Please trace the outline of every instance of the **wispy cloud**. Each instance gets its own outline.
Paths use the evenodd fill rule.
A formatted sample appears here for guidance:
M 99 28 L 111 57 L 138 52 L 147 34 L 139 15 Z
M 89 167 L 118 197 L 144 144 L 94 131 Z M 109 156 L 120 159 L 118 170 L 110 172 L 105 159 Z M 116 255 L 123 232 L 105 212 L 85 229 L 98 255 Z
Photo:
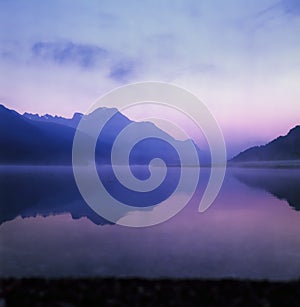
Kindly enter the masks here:
M 131 61 L 124 60 L 123 62 L 120 62 L 112 66 L 110 71 L 109 76 L 110 78 L 116 80 L 114 81 L 122 82 L 127 81 L 129 77 L 131 77 L 134 72 L 135 68 L 135 64 Z
M 278 16 L 278 13 L 297 16 L 300 15 L 300 1 L 298 0 L 281 0 L 275 2 L 271 5 L 268 6 L 262 10 L 257 13 L 257 17 L 261 16 L 265 16 L 274 17 L 274 14 Z
M 299 57 L 300 45 L 297 35 L 300 19 L 300 0 L 212 0 L 161 0 L 142 1 L 136 0 L 92 1 L 63 1 L 59 0 L 45 1 L 0 1 L 0 52 L 1 82 L 0 97 L 6 97 L 12 107 L 17 105 L 19 111 L 48 112 L 64 115 L 80 110 L 84 111 L 91 101 L 122 83 L 152 80 L 171 82 L 187 88 L 206 101 L 222 125 L 232 132 L 243 127 L 248 131 L 253 131 L 259 126 L 261 135 L 267 131 L 261 127 L 271 127 L 275 121 L 280 122 L 285 118 L 285 124 L 299 121 Z
M 32 55 L 36 58 L 57 63 L 58 64 L 74 64 L 79 66 L 83 68 L 92 68 L 107 57 L 108 51 L 95 45 L 87 44 L 79 44 L 71 42 L 37 42 L 33 44 L 32 49 Z
M 300 15 L 300 1 L 298 0 L 281 0 L 280 3 L 282 6 L 285 12 L 285 13 L 293 15 Z

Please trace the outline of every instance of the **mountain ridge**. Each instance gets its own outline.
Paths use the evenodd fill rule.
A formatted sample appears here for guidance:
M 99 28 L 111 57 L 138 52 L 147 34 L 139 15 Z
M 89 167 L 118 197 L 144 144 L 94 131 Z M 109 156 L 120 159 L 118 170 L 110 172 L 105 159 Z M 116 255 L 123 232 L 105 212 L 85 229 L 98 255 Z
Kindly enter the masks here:
M 40 116 L 36 114 L 25 113 L 22 115 L 13 110 L 8 109 L 4 105 L 0 105 L 0 164 L 56 165 L 72 165 L 72 151 L 73 141 L 77 126 L 83 115 L 75 112 L 72 118 L 65 118 L 57 116 L 48 115 Z M 186 142 L 194 142 L 191 140 L 182 141 L 176 140 L 165 132 L 157 127 L 152 122 L 133 122 L 121 113 L 115 109 L 105 108 L 100 108 L 86 116 L 101 116 L 102 112 L 110 112 L 115 114 L 107 123 L 102 136 L 101 146 L 97 143 L 95 156 L 97 164 L 110 164 L 109 150 L 118 132 L 122 130 L 126 125 L 133 123 L 136 127 L 136 133 L 141 133 L 149 131 L 154 131 L 159 135 L 164 136 L 168 139 L 173 140 L 178 146 L 185 147 Z M 156 150 L 160 150 L 160 143 L 154 139 L 145 144 L 145 142 L 131 155 L 133 164 L 147 164 L 154 156 Z M 196 147 L 199 157 L 202 162 L 209 163 L 210 156 Z M 167 162 L 168 165 L 178 165 L 178 161 L 176 160 Z M 122 155 L 122 146 L 119 146 L 118 151 Z M 168 157 L 167 153 L 163 154 Z
M 251 147 L 241 152 L 231 159 L 230 158 L 229 162 L 250 162 L 269 161 L 292 160 L 300 160 L 300 125 L 296 125 L 295 127 L 291 128 L 287 134 L 276 138 L 264 145 L 256 146 Z
M 75 112 L 72 117 L 73 118 L 67 118 L 60 116 L 47 114 L 43 115 L 34 114 L 26 112 L 22 114 L 24 117 L 34 121 L 45 122 L 45 121 L 49 122 L 53 122 L 59 124 L 72 127 L 72 128 L 76 128 L 80 121 L 83 116 L 83 114 L 78 112 Z

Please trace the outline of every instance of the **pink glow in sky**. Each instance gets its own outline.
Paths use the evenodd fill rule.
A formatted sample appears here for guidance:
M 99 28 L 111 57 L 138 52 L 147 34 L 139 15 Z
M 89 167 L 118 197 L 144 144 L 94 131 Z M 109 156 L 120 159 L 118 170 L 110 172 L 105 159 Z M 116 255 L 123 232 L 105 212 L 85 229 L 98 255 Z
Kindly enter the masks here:
M 0 61 L 1 73 L 0 103 L 19 112 L 46 113 L 71 117 L 74 112 L 86 112 L 92 103 L 108 91 L 118 86 L 134 82 L 147 81 L 169 82 L 185 88 L 199 97 L 213 113 L 224 133 L 226 141 L 234 152 L 255 144 L 261 144 L 287 132 L 300 121 L 300 42 L 297 33 L 300 26 L 300 2 L 295 0 L 264 0 L 244 1 L 228 0 L 198 1 L 194 0 L 160 1 L 70 1 L 63 2 L 56 0 L 47 3 L 35 0 L 23 2 L 5 1 L 0 2 L 0 26 L 5 30 L 0 32 Z

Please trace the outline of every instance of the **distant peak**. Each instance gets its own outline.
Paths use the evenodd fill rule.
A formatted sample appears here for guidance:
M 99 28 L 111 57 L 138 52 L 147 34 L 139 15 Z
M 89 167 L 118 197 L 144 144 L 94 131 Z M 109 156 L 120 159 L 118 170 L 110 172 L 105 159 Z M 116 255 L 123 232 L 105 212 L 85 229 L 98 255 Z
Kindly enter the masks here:
M 0 104 L 0 109 L 7 111 L 14 111 L 11 109 L 9 109 L 2 104 Z
M 296 132 L 299 132 L 300 134 L 300 125 L 297 125 L 291 129 L 290 130 L 288 133 L 288 134 Z
M 72 120 L 73 119 L 81 118 L 83 115 L 82 113 L 76 112 L 73 114 Z
M 247 149 L 230 160 L 232 161 L 241 162 L 258 161 L 291 160 L 300 160 L 300 125 L 297 125 L 290 130 L 286 135 L 277 137 L 270 142 L 264 145 L 252 147 Z

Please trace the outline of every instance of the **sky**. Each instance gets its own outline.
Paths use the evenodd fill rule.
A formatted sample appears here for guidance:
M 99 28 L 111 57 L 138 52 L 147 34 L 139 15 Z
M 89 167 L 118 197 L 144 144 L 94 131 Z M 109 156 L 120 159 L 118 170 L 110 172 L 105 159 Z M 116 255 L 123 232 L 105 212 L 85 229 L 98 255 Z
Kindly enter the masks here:
M 0 103 L 21 113 L 26 112 L 59 115 L 71 117 L 74 112 L 86 112 L 94 101 L 107 92 L 119 86 L 139 81 L 159 81 L 172 83 L 185 88 L 193 93 L 208 106 L 220 125 L 231 153 L 244 149 L 250 145 L 261 144 L 287 132 L 300 121 L 300 0 L 294 0 L 151 0 L 113 0 L 109 1 L 99 0 L 54 0 L 50 1 L 28 0 L 0 0 Z

